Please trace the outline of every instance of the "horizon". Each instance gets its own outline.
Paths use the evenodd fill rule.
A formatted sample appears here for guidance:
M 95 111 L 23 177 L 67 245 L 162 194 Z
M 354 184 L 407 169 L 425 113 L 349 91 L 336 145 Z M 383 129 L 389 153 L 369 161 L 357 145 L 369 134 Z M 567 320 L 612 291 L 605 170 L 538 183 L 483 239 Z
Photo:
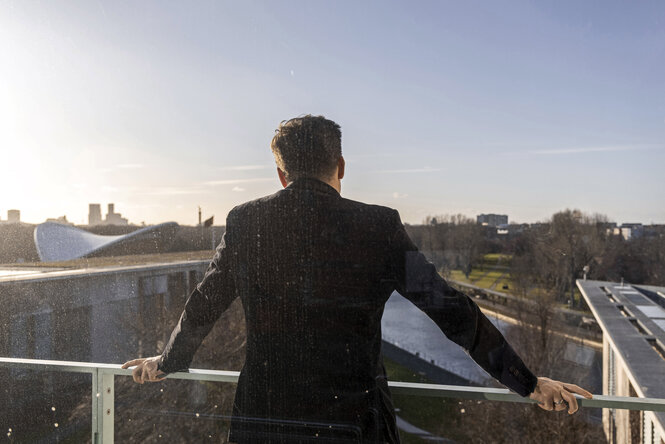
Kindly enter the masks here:
M 561 212 L 569 210 L 575 211 L 578 210 L 590 216 L 608 216 L 596 213 L 592 214 L 578 208 L 566 208 L 555 211 L 551 216 L 543 220 L 529 221 L 516 221 L 512 220 L 509 214 L 491 213 L 481 213 L 472 215 L 459 213 L 447 213 L 430 214 L 425 217 L 453 216 L 459 214 L 474 220 L 481 214 L 496 214 L 508 216 L 508 225 L 521 225 L 525 224 L 529 225 L 543 223 L 549 223 L 552 215 Z M 117 224 L 108 224 L 104 222 L 89 225 L 87 219 L 79 223 L 68 218 L 66 214 L 61 214 L 60 216 L 47 218 L 40 222 L 29 221 L 23 220 L 22 214 L 20 222 L 24 224 L 33 225 L 37 225 L 48 222 L 61 223 L 57 219 L 65 215 L 67 222 L 75 226 L 83 226 L 87 227 L 98 226 L 126 226 Z M 150 222 L 146 221 L 139 222 L 128 220 L 127 226 L 133 226 L 137 227 L 158 225 L 164 223 L 175 222 L 183 226 L 197 227 L 199 224 L 197 220 L 192 223 L 167 220 Z M 615 224 L 618 226 L 634 224 L 641 224 L 644 226 L 658 226 L 665 225 L 665 223 L 647 222 L 635 220 L 617 221 L 608 217 L 607 224 Z M 202 213 L 202 222 L 211 217 L 214 217 L 213 226 L 216 227 L 225 226 L 225 223 L 215 223 L 219 221 L 216 215 Z M 424 219 L 418 222 L 403 221 L 404 224 L 416 226 L 423 225 L 427 225 L 426 220 Z M 8 223 L 8 219 L 3 219 L 0 213 L 0 224 L 4 224 Z M 106 213 L 102 210 L 102 219 L 106 219 Z M 198 219 L 198 210 L 195 215 L 195 220 Z M 8 211 L 17 210 L 21 210 L 17 208 L 13 208 Z M 116 212 L 116 214 L 125 215 L 121 212 Z M 105 204 L 100 204 L 103 209 Z M 95 201 L 90 204 L 97 204 Z M 115 202 L 107 202 L 113 204 Z
M 406 223 L 421 224 L 427 215 L 505 213 L 512 220 L 536 224 L 567 208 L 606 215 L 612 221 L 665 224 L 665 178 L 660 170 L 665 163 L 665 8 L 664 2 L 583 4 L 569 1 L 544 6 L 523 0 L 507 5 L 481 2 L 419 4 L 338 2 L 335 6 L 297 2 L 277 5 L 266 1 L 185 5 L 148 2 L 130 7 L 116 2 L 16 3 L 0 8 L 0 93 L 4 97 L 0 105 L 0 219 L 6 221 L 7 209 L 19 209 L 22 220 L 36 223 L 65 215 L 75 224 L 87 223 L 88 203 L 112 203 L 133 224 L 173 221 L 186 225 L 197 222 L 197 206 L 222 225 L 231 207 L 281 189 L 268 143 L 280 121 L 303 114 L 322 114 L 342 126 L 342 149 L 348 165 L 342 189 L 343 197 L 396 208 Z

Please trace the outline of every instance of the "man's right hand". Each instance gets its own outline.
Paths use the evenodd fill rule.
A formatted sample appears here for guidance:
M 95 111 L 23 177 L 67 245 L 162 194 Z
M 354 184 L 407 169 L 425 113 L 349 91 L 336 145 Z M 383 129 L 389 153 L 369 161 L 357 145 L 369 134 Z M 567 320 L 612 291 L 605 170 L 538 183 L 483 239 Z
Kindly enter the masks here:
M 144 358 L 140 358 L 128 361 L 122 365 L 123 370 L 136 365 L 132 373 L 134 381 L 140 384 L 147 382 L 157 382 L 165 380 L 167 375 L 158 369 L 158 364 L 161 357 L 159 356 L 153 356 L 155 357 Z

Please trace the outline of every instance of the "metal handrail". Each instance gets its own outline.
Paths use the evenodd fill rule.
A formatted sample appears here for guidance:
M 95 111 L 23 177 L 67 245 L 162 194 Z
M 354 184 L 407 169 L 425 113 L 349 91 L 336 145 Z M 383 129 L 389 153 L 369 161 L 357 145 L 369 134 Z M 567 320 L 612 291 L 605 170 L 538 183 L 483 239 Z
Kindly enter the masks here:
M 92 425 L 93 443 L 113 443 L 114 393 L 114 376 L 132 376 L 132 369 L 122 369 L 120 365 L 113 364 L 11 358 L 0 357 L 0 367 L 78 373 L 88 373 L 92 375 Z M 418 383 L 395 381 L 389 381 L 389 386 L 393 394 L 419 396 L 526 403 L 536 403 L 536 401 L 519 395 L 507 389 Z M 594 395 L 592 400 L 575 395 L 581 408 L 605 408 L 665 412 L 665 399 Z M 167 379 L 192 380 L 231 383 L 237 383 L 240 372 L 232 371 L 197 369 L 190 369 L 186 372 L 179 372 L 168 374 Z
M 533 399 L 523 397 L 507 389 L 483 387 L 448 385 L 389 381 L 388 385 L 394 394 L 434 397 L 445 397 L 478 400 L 486 400 L 503 402 L 536 403 Z M 111 364 L 65 361 L 43 360 L 10 358 L 0 357 L 0 367 L 31 369 L 35 370 L 86 373 L 92 373 L 102 369 L 104 373 L 123 376 L 131 376 L 132 369 L 123 369 L 117 364 Z M 587 399 L 577 395 L 579 407 L 639 410 L 665 412 L 665 399 L 628 397 L 601 395 L 594 395 L 593 399 Z M 216 382 L 237 383 L 239 372 L 233 371 L 202 369 L 190 369 L 186 372 L 178 372 L 167 375 L 167 379 L 194 380 Z

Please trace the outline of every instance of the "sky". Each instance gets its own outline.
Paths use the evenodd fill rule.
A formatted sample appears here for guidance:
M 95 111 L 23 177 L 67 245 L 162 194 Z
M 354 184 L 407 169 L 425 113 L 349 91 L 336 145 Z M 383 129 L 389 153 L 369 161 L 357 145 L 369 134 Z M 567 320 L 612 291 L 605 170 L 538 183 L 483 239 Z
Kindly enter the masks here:
M 174 221 L 190 225 L 197 223 L 197 207 L 221 225 L 231 207 L 280 189 L 269 144 L 280 121 L 303 114 L 324 115 L 340 124 L 346 167 L 342 196 L 397 208 L 405 222 L 418 224 L 428 215 L 500 213 L 517 222 L 539 222 L 568 207 L 603 214 L 617 222 L 665 223 L 665 3 L 661 1 L 627 2 L 609 1 L 415 2 L 369 1 L 250 1 L 236 2 L 0 1 L 0 218 L 6 221 L 8 209 L 20 209 L 22 221 L 37 223 L 63 215 L 76 224 L 87 223 L 88 203 L 110 203 L 134 224 Z

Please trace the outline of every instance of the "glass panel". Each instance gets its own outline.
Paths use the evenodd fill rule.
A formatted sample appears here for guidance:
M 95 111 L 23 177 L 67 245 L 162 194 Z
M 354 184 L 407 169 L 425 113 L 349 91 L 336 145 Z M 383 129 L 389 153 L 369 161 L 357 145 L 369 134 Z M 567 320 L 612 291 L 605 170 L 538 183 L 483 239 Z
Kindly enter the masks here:
M 165 442 L 226 442 L 228 433 L 236 384 L 183 380 L 168 380 L 158 383 L 138 385 L 129 377 L 115 377 L 115 413 L 114 422 L 116 442 L 153 442 L 161 440 Z
M 564 412 L 555 413 L 545 411 L 534 405 L 513 403 L 428 397 L 411 395 L 393 395 L 393 399 L 400 436 L 404 443 L 414 443 L 440 441 L 491 443 L 504 442 L 545 442 L 553 440 L 557 442 L 602 442 L 604 438 L 600 409 L 582 409 L 572 417 Z M 386 360 L 386 367 L 389 377 L 395 380 L 424 383 L 434 383 L 427 376 L 428 370 L 421 366 L 421 371 L 414 371 L 391 360 Z M 441 378 L 442 374 L 437 372 L 436 377 Z
M 15 368 L 9 369 L 0 367 L 0 431 L 5 434 L 9 442 L 57 442 L 84 443 L 90 441 L 92 420 L 91 395 L 91 375 L 88 374 L 19 369 Z

